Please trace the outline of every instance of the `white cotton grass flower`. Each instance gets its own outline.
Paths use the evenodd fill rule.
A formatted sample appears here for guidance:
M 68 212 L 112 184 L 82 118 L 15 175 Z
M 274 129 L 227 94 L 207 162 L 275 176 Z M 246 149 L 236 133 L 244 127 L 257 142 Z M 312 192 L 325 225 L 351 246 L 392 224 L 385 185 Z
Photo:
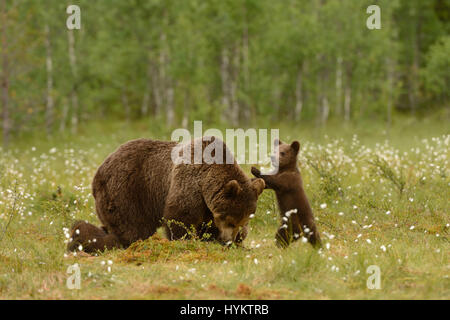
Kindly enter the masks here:
M 78 229 L 76 229 L 75 232 L 78 236 L 80 234 L 80 230 Z
M 387 212 L 386 210 L 386 215 L 390 215 L 391 213 L 391 211 L 389 209 Z
M 287 229 L 288 228 L 287 224 L 284 224 L 280 227 L 283 228 Z
M 370 244 L 373 242 L 369 239 L 366 239 L 367 243 Z
M 252 214 L 248 217 L 251 219 L 253 219 L 255 216 L 255 214 Z
M 257 265 L 259 263 L 257 258 L 254 258 L 254 263 Z
M 413 230 L 415 227 L 416 226 L 412 226 L 411 225 L 410 230 Z
M 327 208 L 327 204 L 326 203 L 322 203 L 320 206 L 321 209 L 326 209 Z
M 383 252 L 386 252 L 386 247 L 383 245 L 381 245 L 380 248 Z
M 285 215 L 285 216 L 289 218 L 291 215 L 292 214 L 294 214 L 298 212 L 299 211 L 295 208 L 296 209 L 292 209 L 286 212 Z

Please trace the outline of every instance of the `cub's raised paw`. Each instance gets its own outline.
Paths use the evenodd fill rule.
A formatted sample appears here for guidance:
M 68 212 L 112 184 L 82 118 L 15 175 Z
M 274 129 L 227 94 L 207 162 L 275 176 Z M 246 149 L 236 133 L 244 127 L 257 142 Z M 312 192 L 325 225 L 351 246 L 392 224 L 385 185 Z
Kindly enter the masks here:
M 260 170 L 254 167 L 252 167 L 251 170 L 252 173 L 255 177 L 259 178 L 261 177 L 261 173 Z

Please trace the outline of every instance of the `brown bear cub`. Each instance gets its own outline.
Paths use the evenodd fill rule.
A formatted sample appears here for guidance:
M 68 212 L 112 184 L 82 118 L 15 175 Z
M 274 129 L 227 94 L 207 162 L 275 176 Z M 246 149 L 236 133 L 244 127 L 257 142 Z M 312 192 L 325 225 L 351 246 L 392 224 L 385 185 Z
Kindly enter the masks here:
M 92 184 L 97 214 L 104 227 L 99 228 L 84 221 L 77 221 L 72 228 L 68 250 L 82 250 L 86 252 L 92 252 L 119 247 L 128 247 L 131 243 L 152 236 L 160 226 L 164 226 L 169 240 L 187 238 L 193 235 L 204 238 L 205 234 L 211 235 L 210 240 L 217 240 L 225 244 L 243 241 L 247 233 L 247 226 L 250 215 L 255 213 L 258 197 L 265 187 L 263 179 L 250 179 L 238 165 L 223 141 L 213 137 L 204 137 L 182 144 L 178 143 L 144 139 L 133 140 L 121 146 L 104 161 L 97 171 Z M 183 154 L 182 158 L 173 158 L 174 150 Z M 206 161 L 204 157 L 209 154 L 216 161 Z M 216 156 L 228 157 L 224 161 L 217 160 Z M 198 150 L 197 145 L 202 151 L 198 160 Z
M 278 140 L 275 141 L 276 151 L 276 157 L 278 157 L 278 165 L 273 155 L 272 162 L 278 169 L 278 173 L 263 175 L 257 168 L 252 167 L 251 171 L 255 177 L 262 178 L 265 182 L 267 188 L 275 191 L 282 220 L 282 224 L 278 230 L 276 236 L 277 244 L 283 247 L 287 246 L 293 241 L 298 240 L 302 231 L 304 235 L 313 246 L 320 246 L 321 243 L 319 234 L 314 219 L 313 213 L 303 187 L 302 177 L 299 169 L 297 165 L 297 161 L 300 145 L 298 141 L 295 141 L 291 144 L 286 144 Z

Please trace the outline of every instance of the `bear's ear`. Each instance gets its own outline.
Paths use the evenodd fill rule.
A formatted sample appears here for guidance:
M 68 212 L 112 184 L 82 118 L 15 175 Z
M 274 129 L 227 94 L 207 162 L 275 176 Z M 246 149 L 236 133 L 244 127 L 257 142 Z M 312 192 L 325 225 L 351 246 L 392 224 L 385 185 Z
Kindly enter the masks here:
M 236 197 L 241 191 L 242 190 L 239 184 L 236 180 L 231 180 L 225 185 L 224 190 L 225 194 L 230 197 Z
M 298 152 L 300 149 L 300 143 L 298 141 L 294 141 L 293 143 L 292 141 L 291 148 L 296 152 L 294 153 L 298 153 Z
M 252 183 L 251 181 L 253 187 L 256 191 L 258 196 L 262 193 L 265 188 L 265 184 L 264 180 L 260 178 L 255 178 L 257 179 L 252 179 Z

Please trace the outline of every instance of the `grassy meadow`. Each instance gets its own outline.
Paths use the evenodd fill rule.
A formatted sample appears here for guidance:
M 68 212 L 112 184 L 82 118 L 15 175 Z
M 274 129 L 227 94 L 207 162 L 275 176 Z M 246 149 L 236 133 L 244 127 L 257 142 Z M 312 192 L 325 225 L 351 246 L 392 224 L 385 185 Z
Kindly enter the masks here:
M 271 128 L 280 128 L 280 138 L 287 141 L 298 140 L 302 143 L 299 162 L 306 190 L 315 214 L 324 247 L 318 251 L 300 240 L 283 250 L 275 246 L 274 235 L 280 220 L 274 193 L 266 190 L 259 199 L 256 217 L 250 221 L 250 231 L 243 248 L 224 248 L 218 244 L 198 241 L 167 241 L 161 230 L 154 237 L 134 244 L 126 250 L 114 250 L 93 256 L 82 254 L 73 255 L 65 252 L 67 230 L 75 220 L 84 219 L 98 225 L 90 185 L 96 170 L 106 156 L 127 140 L 140 137 L 170 139 L 170 131 L 148 122 L 128 123 L 124 122 L 94 123 L 81 128 L 78 135 L 63 134 L 50 138 L 38 134 L 31 136 L 24 134 L 15 140 L 8 151 L 0 151 L 0 299 L 450 299 L 449 222 L 450 175 L 449 160 L 450 131 L 443 121 L 435 119 L 399 119 L 388 129 L 367 122 L 352 125 L 330 124 L 325 127 L 282 125 L 270 124 Z M 68 266 L 78 263 L 81 273 L 81 289 L 69 290 L 66 285 Z M 381 273 L 381 289 L 368 289 L 366 282 L 370 275 L 366 271 L 370 265 L 379 266 Z M 250 166 L 242 167 L 250 176 Z

